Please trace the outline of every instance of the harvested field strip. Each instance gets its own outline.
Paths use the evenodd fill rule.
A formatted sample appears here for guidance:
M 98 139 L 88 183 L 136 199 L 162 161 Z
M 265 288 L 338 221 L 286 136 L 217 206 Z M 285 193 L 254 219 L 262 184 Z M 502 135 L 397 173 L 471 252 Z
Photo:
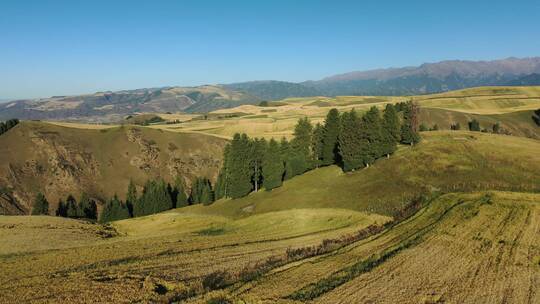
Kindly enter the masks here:
M 482 216 L 477 216 L 488 210 L 501 217 L 502 222 L 507 215 L 504 211 L 506 207 L 501 203 L 490 203 L 490 199 L 484 194 L 449 194 L 443 196 L 410 219 L 381 234 L 369 239 L 362 241 L 327 255 L 302 261 L 281 267 L 256 281 L 232 290 L 231 294 L 242 299 L 258 299 L 276 302 L 294 300 L 287 297 L 309 286 L 314 286 L 318 283 L 336 274 L 341 274 L 336 269 L 355 271 L 359 269 L 372 269 L 368 272 L 359 271 L 342 285 L 319 294 L 319 299 L 315 296 L 306 296 L 322 303 L 336 303 L 343 299 L 351 299 L 342 295 L 334 297 L 331 295 L 361 278 L 369 281 L 373 272 L 390 271 L 399 273 L 399 264 L 407 263 L 401 257 L 405 255 L 412 259 L 410 252 L 415 251 L 418 255 L 419 248 L 431 245 L 433 239 L 448 238 L 447 229 L 458 229 L 460 221 L 476 221 L 480 219 L 484 225 L 475 225 L 476 228 L 488 227 L 501 222 Z M 525 207 L 518 201 L 512 201 L 512 195 L 525 198 L 529 201 L 540 201 L 540 197 L 536 194 L 517 194 L 501 192 L 495 192 L 493 200 L 497 202 L 507 200 L 513 203 L 519 203 L 518 210 L 529 208 L 529 204 Z M 472 230 L 462 229 L 459 233 L 465 238 L 473 239 L 481 229 Z M 407 242 L 412 242 L 406 250 L 400 248 L 390 260 L 387 255 Z M 378 302 L 384 293 L 382 289 L 376 293 L 370 293 L 372 301 Z M 511 227 L 516 228 L 512 217 L 521 216 L 519 212 L 515 215 L 510 215 L 508 220 Z M 385 263 L 373 268 L 373 262 L 382 258 Z M 390 270 L 386 265 L 390 263 L 395 266 L 396 270 Z M 353 302 L 366 302 L 365 296 L 361 299 Z M 383 281 L 377 281 L 383 289 L 385 285 Z M 459 250 L 453 254 L 455 259 L 459 255 Z M 437 261 L 443 269 L 444 261 Z M 480 247 L 483 241 L 476 241 Z M 384 280 L 385 276 L 381 275 L 379 279 Z M 445 278 L 452 278 L 449 273 Z M 402 299 L 397 296 L 391 299 Z M 498 240 L 490 242 L 498 244 Z M 462 246 L 468 245 L 465 241 Z M 444 247 L 436 249 L 444 250 Z M 402 278 L 404 282 L 409 280 Z M 443 254 L 448 255 L 449 251 Z M 536 268 L 537 273 L 540 268 Z

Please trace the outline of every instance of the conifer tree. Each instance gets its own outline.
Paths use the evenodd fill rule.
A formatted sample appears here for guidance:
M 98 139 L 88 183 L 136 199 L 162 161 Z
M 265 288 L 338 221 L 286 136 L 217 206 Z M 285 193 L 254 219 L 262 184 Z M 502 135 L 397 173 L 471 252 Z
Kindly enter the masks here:
M 382 123 L 381 119 L 380 112 L 377 107 L 373 106 L 362 118 L 362 122 L 365 134 L 365 140 L 362 145 L 367 154 L 364 157 L 364 165 L 369 166 L 375 160 L 381 157 L 384 153 L 384 144 L 382 130 Z
M 280 154 L 280 147 L 278 143 L 272 138 L 269 142 L 268 147 L 264 156 L 262 169 L 263 175 L 263 184 L 266 190 L 268 191 L 274 188 L 281 186 L 282 182 L 282 178 L 284 173 L 284 163 Z
M 349 112 L 343 113 L 341 117 L 341 131 L 338 139 L 339 143 L 339 151 L 342 161 L 344 171 L 352 171 L 362 166 L 364 161 L 362 153 L 362 137 L 365 139 L 366 135 L 360 136 L 363 131 L 361 128 L 361 123 L 354 109 Z
M 40 191 L 36 196 L 34 200 L 33 207 L 31 214 L 34 215 L 48 215 L 48 210 L 49 206 L 48 202 L 45 197 Z
M 534 111 L 532 117 L 533 120 L 537 126 L 540 126 L 540 109 L 538 109 Z
M 322 165 L 330 165 L 339 162 L 339 153 L 337 145 L 338 145 L 338 139 L 340 131 L 340 118 L 339 113 L 337 109 L 333 108 L 328 113 L 324 123 L 322 154 Z
M 127 207 L 130 214 L 130 216 L 134 216 L 133 209 L 138 199 L 137 194 L 137 190 L 135 185 L 132 179 L 130 179 L 128 186 L 126 197 L 126 207 Z
M 55 216 L 66 217 L 67 217 L 67 207 L 65 203 L 60 199 L 58 203 L 57 209 L 55 214 L 57 215 Z
M 223 159 L 223 163 L 215 185 L 215 200 L 230 196 L 229 190 L 231 181 L 230 179 L 231 155 L 230 150 L 231 152 L 231 145 L 230 143 L 225 146 L 224 150 Z
M 293 177 L 294 175 L 293 169 L 291 165 L 292 150 L 290 146 L 290 144 L 284 136 L 281 140 L 280 145 L 280 153 L 281 159 L 284 165 L 284 171 L 282 180 L 287 180 Z
M 396 111 L 395 112 L 395 107 L 391 104 L 387 104 L 383 114 L 382 129 L 382 136 L 383 142 L 382 149 L 383 155 L 389 156 L 390 154 L 394 153 L 397 148 L 397 144 L 400 139 L 400 127 L 399 118 Z
M 318 122 L 313 130 L 312 142 L 313 162 L 313 166 L 317 168 L 321 166 L 322 162 L 323 142 L 324 130 L 323 126 L 319 123 Z
M 175 185 L 176 201 L 176 208 L 180 208 L 183 207 L 188 206 L 188 201 L 182 180 L 178 175 L 175 181 Z
M 201 181 L 202 189 L 201 187 L 200 202 L 204 205 L 209 205 L 213 203 L 214 201 L 214 195 L 212 189 L 211 184 L 209 180 L 205 178 L 202 178 Z
M 171 209 L 173 208 L 173 203 L 167 188 L 167 184 L 161 179 L 154 181 L 148 181 L 145 185 L 143 189 L 143 193 L 134 206 L 133 210 L 134 216 L 142 216 L 156 213 Z
M 230 198 L 239 198 L 247 195 L 252 189 L 251 179 L 252 177 L 252 173 L 249 156 L 250 152 L 250 145 L 249 140 L 246 134 L 235 134 L 231 143 L 230 158 L 230 177 L 231 181 L 230 186 Z
M 226 169 L 222 168 L 219 173 L 215 184 L 214 192 L 215 200 L 218 200 L 225 197 L 226 189 L 225 170 Z
M 481 128 L 479 123 L 478 120 L 474 119 L 468 123 L 469 125 L 469 130 L 472 131 L 481 131 Z
M 311 149 L 312 145 L 312 130 L 313 128 L 308 118 L 307 117 L 299 119 L 294 131 L 294 137 L 291 143 L 292 152 L 291 155 L 291 164 L 293 176 L 298 175 L 303 173 L 312 167 L 313 163 L 313 157 Z
M 99 221 L 103 223 L 108 222 L 120 220 L 129 218 L 129 212 L 126 205 L 121 202 L 118 198 L 116 193 L 113 198 L 106 203 L 101 214 Z
M 214 200 L 213 194 L 210 182 L 207 178 L 198 177 L 194 182 L 191 191 L 191 200 L 193 204 L 199 204 L 201 203 L 207 205 L 213 202 Z
M 83 218 L 93 219 L 97 219 L 97 206 L 94 200 L 89 198 L 87 194 L 83 192 L 79 201 L 79 205 L 78 209 L 79 215 L 78 217 Z
M 418 106 L 411 101 L 409 101 L 403 109 L 403 123 L 401 127 L 401 142 L 404 144 L 408 144 L 412 145 L 420 141 L 420 136 L 418 133 Z
M 258 191 L 262 180 L 262 170 L 261 168 L 265 150 L 267 144 L 265 139 L 259 139 L 250 140 L 249 160 L 250 162 L 250 169 L 252 173 L 251 179 L 253 184 L 254 191 Z
M 72 218 L 78 218 L 80 214 L 77 203 L 74 197 L 70 194 L 67 198 L 66 200 L 66 204 L 67 212 L 66 210 L 67 217 Z

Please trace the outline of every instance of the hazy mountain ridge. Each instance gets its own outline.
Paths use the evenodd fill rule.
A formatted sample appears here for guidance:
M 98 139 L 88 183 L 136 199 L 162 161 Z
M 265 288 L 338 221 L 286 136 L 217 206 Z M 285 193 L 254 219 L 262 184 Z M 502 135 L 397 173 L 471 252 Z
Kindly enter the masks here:
M 55 96 L 48 98 L 25 100 L 18 100 L 0 104 L 0 120 L 15 117 L 23 119 L 65 119 L 97 121 L 117 121 L 130 114 L 138 112 L 207 112 L 218 109 L 233 107 L 244 104 L 256 104 L 260 102 L 259 98 L 245 93 L 233 91 L 221 86 L 214 86 L 206 85 L 195 87 L 170 87 L 128 90 L 113 92 L 100 92 L 92 94 L 73 96 Z
M 172 112 L 208 112 L 219 109 L 230 108 L 245 104 L 257 104 L 264 100 L 277 100 L 294 97 L 360 95 L 377 95 L 384 96 L 429 94 L 480 86 L 523 85 L 540 85 L 540 57 L 512 58 L 489 61 L 448 60 L 435 63 L 426 63 L 416 67 L 393 68 L 351 72 L 327 77 L 320 80 L 297 83 L 273 80 L 244 82 L 218 85 L 206 85 L 194 87 L 170 87 L 126 90 L 114 92 L 100 92 L 93 94 L 74 96 L 55 96 L 48 98 L 5 102 L 0 104 L 0 120 L 16 117 L 22 119 L 63 119 L 94 121 L 118 121 L 127 115 L 139 112 L 155 112 L 159 113 Z

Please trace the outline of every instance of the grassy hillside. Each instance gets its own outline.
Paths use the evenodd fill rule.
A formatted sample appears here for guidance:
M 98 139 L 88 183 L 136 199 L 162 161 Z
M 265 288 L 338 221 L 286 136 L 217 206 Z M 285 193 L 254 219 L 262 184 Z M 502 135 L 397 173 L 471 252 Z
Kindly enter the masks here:
M 510 303 L 537 302 L 538 294 L 533 291 L 540 273 L 539 229 L 540 199 L 539 190 L 540 141 L 524 138 L 480 133 L 443 131 L 426 133 L 423 141 L 415 147 L 403 147 L 389 159 L 382 159 L 368 169 L 345 174 L 336 167 L 321 168 L 292 179 L 271 192 L 262 191 L 237 200 L 221 200 L 210 206 L 197 205 L 148 216 L 115 222 L 109 227 L 75 220 L 44 217 L 0 217 L 0 234 L 6 240 L 0 244 L 0 279 L 10 292 L 0 295 L 2 302 L 28 301 L 115 302 L 178 301 L 190 296 L 192 302 L 203 303 L 216 296 L 245 300 L 250 303 L 356 302 L 477 302 L 488 297 L 492 303 L 506 299 Z M 414 196 L 426 191 L 433 193 L 447 192 L 405 221 L 342 247 L 332 244 L 332 240 L 345 240 L 374 224 L 380 227 Z M 234 274 L 243 279 L 220 291 L 205 291 L 209 278 L 225 279 Z M 295 250 L 318 248 L 323 244 L 328 251 L 279 264 L 272 261 L 281 261 Z M 240 275 L 261 265 L 271 265 L 255 277 Z M 106 129 L 112 134 L 122 129 Z M 168 137 L 181 135 L 164 132 Z
M 532 110 L 540 108 L 540 87 L 481 87 L 430 95 L 408 96 L 354 96 L 289 98 L 261 107 L 253 105 L 243 105 L 235 108 L 218 110 L 211 114 L 221 117 L 217 119 L 199 119 L 185 122 L 179 125 L 162 125 L 156 127 L 173 131 L 193 131 L 222 136 L 230 137 L 237 132 L 244 132 L 253 137 L 280 138 L 284 136 L 291 137 L 294 126 L 299 118 L 307 116 L 315 123 L 323 121 L 327 112 L 334 107 L 341 111 L 349 111 L 353 108 L 360 112 L 366 112 L 371 106 L 376 106 L 382 109 L 386 104 L 414 100 L 418 102 L 422 108 L 421 122 L 431 125 L 437 123 L 442 129 L 450 129 L 450 125 L 455 122 L 460 122 L 462 127 L 466 127 L 467 122 L 474 118 L 478 119 L 483 127 L 490 129 L 495 122 L 500 122 L 502 127 L 510 131 L 513 135 L 540 138 L 540 129 L 534 123 L 529 114 Z M 242 115 L 232 115 L 232 113 L 242 113 Z
M 333 209 L 311 209 L 292 212 L 270 213 L 244 220 L 218 219 L 224 226 L 216 226 L 216 221 L 209 217 L 193 216 L 189 219 L 182 214 L 166 213 L 114 223 L 120 235 L 112 238 L 106 235 L 95 238 L 93 231 L 103 228 L 86 229 L 80 220 L 50 218 L 32 232 L 43 239 L 34 246 L 35 236 L 25 234 L 28 217 L 0 217 L 0 236 L 15 233 L 19 236 L 16 240 L 9 238 L 0 244 L 0 279 L 10 292 L 0 294 L 0 301 L 4 303 L 21 302 L 41 303 L 55 301 L 96 303 L 111 302 L 146 302 L 159 299 L 162 293 L 180 293 L 199 284 L 201 277 L 220 269 L 234 269 L 238 271 L 255 262 L 284 252 L 290 247 L 298 244 L 313 245 L 320 243 L 323 239 L 332 238 L 364 228 L 374 223 L 382 223 L 388 220 L 386 217 Z M 75 246 L 68 248 L 55 240 L 64 230 L 80 237 L 81 241 Z M 94 237 L 94 242 L 90 244 L 83 242 Z M 48 249 L 42 246 L 46 241 L 50 244 Z M 12 251 L 13 245 L 19 249 Z
M 221 200 L 208 207 L 196 206 L 185 208 L 186 212 L 192 212 L 239 217 L 273 211 L 300 208 L 343 208 L 389 215 L 400 209 L 412 198 L 422 193 L 438 191 L 446 192 L 488 190 L 531 191 L 540 191 L 540 153 L 540 141 L 510 136 L 487 134 L 476 132 L 459 132 L 441 131 L 424 133 L 423 141 L 415 147 L 402 147 L 389 159 L 380 159 L 372 167 L 349 174 L 344 173 L 336 166 L 317 169 L 288 181 L 284 185 L 269 192 L 261 191 L 237 200 Z
M 540 300 L 540 295 L 536 291 L 537 281 L 540 274 L 540 241 L 537 237 L 540 217 L 540 195 L 502 192 L 446 195 L 431 204 L 411 219 L 367 240 L 355 243 L 334 253 L 306 260 L 279 268 L 258 280 L 230 288 L 227 292 L 233 298 L 265 303 L 302 303 L 311 300 L 316 303 L 397 303 L 476 303 L 480 302 L 535 303 Z
M 491 131 L 494 124 L 499 123 L 502 127 L 513 135 L 518 136 L 540 139 L 540 129 L 531 118 L 533 114 L 534 110 L 527 110 L 512 112 L 501 114 L 473 114 L 443 109 L 429 108 L 421 108 L 420 115 L 420 121 L 430 128 L 437 123 L 439 128 L 448 130 L 452 124 L 459 123 L 464 130 L 468 130 L 468 122 L 474 119 L 478 120 L 482 129 L 486 129 Z
M 535 86 L 531 87 L 481 87 L 454 91 L 438 94 L 414 96 L 413 100 L 417 101 L 424 107 L 448 109 L 451 110 L 477 114 L 500 114 L 518 111 L 536 109 L 540 107 L 540 87 Z
M 216 137 L 197 134 L 181 134 L 141 127 L 123 126 L 100 129 L 86 129 L 75 127 L 69 127 L 39 122 L 23 122 L 0 137 L 0 184 L 2 191 L 0 198 L 0 214 L 27 213 L 34 195 L 38 191 L 43 191 L 51 204 L 52 211 L 59 198 L 65 198 L 69 193 L 79 196 L 83 190 L 98 200 L 108 199 L 116 193 L 123 198 L 131 178 L 140 187 L 150 178 L 162 177 L 169 181 L 173 180 L 176 175 L 181 175 L 188 186 L 196 176 L 205 176 L 214 179 L 220 166 L 222 149 L 226 142 Z

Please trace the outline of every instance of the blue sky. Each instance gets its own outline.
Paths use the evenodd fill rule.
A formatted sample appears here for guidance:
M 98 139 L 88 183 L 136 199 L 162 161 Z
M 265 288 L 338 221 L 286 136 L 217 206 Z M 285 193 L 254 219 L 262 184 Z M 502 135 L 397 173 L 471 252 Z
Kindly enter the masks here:
M 98 91 L 174 85 L 193 85 L 271 79 L 291 81 L 302 81 L 350 71 L 413 65 L 449 59 L 487 60 L 509 57 L 540 56 L 540 1 L 315 1 L 292 0 L 288 1 L 207 1 L 23 1 L 0 0 L 0 98 L 24 98 L 86 93 Z

